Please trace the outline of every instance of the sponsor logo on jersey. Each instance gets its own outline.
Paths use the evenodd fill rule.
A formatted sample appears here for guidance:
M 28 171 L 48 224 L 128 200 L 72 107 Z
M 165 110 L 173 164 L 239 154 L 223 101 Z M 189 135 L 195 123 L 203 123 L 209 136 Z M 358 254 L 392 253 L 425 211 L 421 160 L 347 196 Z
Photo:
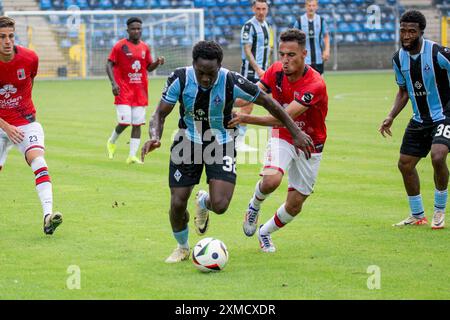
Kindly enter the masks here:
M 23 80 L 26 79 L 26 74 L 24 69 L 21 69 L 17 70 L 17 75 L 19 80 Z
M 416 81 L 415 85 L 414 85 L 416 89 L 420 90 L 423 86 L 421 82 L 417 81 Z
M 130 79 L 130 83 L 141 83 L 142 81 L 142 73 L 138 71 L 140 71 L 142 67 L 140 62 L 139 60 L 135 60 L 131 67 L 136 72 L 132 73 L 129 73 L 128 75 Z
M 17 97 L 11 97 L 17 93 L 17 88 L 10 84 L 8 84 L 3 86 L 3 88 L 0 88 L 0 98 L 5 98 L 4 99 L 0 99 L 0 108 L 5 109 L 10 109 L 18 107 L 23 98 L 21 95 Z
M 139 60 L 137 60 L 132 64 L 132 68 L 136 73 L 140 71 L 141 67 L 141 64 Z
M 424 68 L 425 72 L 429 72 L 431 69 L 431 68 L 427 63 Z
M 0 88 L 0 95 L 4 96 L 7 99 L 17 92 L 17 90 L 13 85 L 9 84 L 5 85 L 4 84 L 3 88 Z
M 195 109 L 195 117 L 194 115 L 195 121 L 207 121 L 209 120 L 207 116 L 206 117 L 206 113 L 205 111 L 201 109 L 197 109 L 196 111 Z

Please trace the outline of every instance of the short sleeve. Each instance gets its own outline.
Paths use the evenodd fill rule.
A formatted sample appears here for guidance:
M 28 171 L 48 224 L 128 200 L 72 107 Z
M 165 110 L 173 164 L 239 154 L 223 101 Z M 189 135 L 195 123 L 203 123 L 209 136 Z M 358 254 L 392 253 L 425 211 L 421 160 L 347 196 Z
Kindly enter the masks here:
M 39 59 L 37 55 L 35 55 L 33 61 L 31 69 L 31 77 L 33 80 L 36 76 L 38 72 L 39 63 Z
M 267 89 L 266 92 L 270 93 L 272 90 L 273 85 L 275 77 L 274 76 L 274 68 L 275 67 L 271 66 L 265 72 L 263 77 L 261 78 L 259 82 Z
M 179 69 L 169 75 L 165 86 L 163 90 L 161 99 L 166 102 L 170 104 L 175 105 L 176 103 L 179 99 L 181 92 L 181 81 L 180 77 L 181 75 Z
M 312 86 L 304 91 L 303 93 L 295 93 L 294 98 L 295 101 L 306 107 L 312 107 L 319 104 L 319 103 L 322 99 L 322 98 L 325 93 L 325 88 L 323 84 L 319 84 L 321 85 L 316 85 Z
M 117 63 L 118 53 L 118 47 L 116 44 L 112 49 L 108 58 L 108 60 L 114 63 L 115 64 Z
M 450 78 L 450 49 L 446 47 L 440 47 L 437 54 L 437 59 L 438 63 L 441 68 L 446 70 Z
M 394 56 L 393 63 L 393 67 L 397 84 L 398 86 L 403 88 L 406 87 L 406 81 L 402 73 L 401 72 L 400 67 L 397 63 L 396 59 Z
M 241 44 L 252 44 L 253 42 L 253 30 L 251 22 L 247 23 L 242 27 L 241 34 Z
M 329 33 L 329 29 L 325 19 L 323 17 L 322 19 L 322 30 L 324 35 L 330 34 Z
M 231 81 L 233 81 L 233 99 L 241 98 L 242 99 L 250 102 L 254 102 L 260 94 L 260 89 L 257 85 L 243 77 L 243 76 L 236 72 L 231 72 Z

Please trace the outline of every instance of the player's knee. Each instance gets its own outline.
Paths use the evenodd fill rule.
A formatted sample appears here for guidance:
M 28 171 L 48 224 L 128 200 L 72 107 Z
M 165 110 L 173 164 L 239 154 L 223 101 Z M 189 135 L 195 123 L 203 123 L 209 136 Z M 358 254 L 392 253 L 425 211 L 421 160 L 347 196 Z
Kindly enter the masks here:
M 216 213 L 217 214 L 224 214 L 227 210 L 229 205 L 229 201 L 226 199 L 218 199 L 220 200 L 211 201 L 211 203 L 212 211 Z
M 172 197 L 171 204 L 171 212 L 176 215 L 184 215 L 187 207 L 187 201 L 185 201 L 181 198 L 177 197 Z
M 270 177 L 272 176 L 264 176 L 264 178 L 261 184 L 261 186 L 260 188 L 262 193 L 268 194 L 273 192 L 278 188 L 280 184 L 282 179 L 280 179 L 276 176 Z
M 410 172 L 414 169 L 414 165 L 409 161 L 406 161 L 402 159 L 399 159 L 398 164 L 398 168 L 402 173 L 406 173 Z
M 438 151 L 432 152 L 431 155 L 432 163 L 434 167 L 441 167 L 446 165 L 447 151 L 440 150 Z

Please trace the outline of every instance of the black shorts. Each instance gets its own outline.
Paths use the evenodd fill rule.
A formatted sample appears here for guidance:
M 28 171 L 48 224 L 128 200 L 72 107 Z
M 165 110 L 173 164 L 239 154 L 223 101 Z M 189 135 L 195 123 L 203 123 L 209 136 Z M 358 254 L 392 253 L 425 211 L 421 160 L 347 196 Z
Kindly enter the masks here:
M 432 144 L 443 144 L 450 148 L 450 118 L 446 119 L 430 125 L 424 125 L 413 120 L 410 121 L 405 131 L 400 151 L 401 155 L 402 154 L 423 158 L 427 156 L 431 149 Z
M 212 179 L 225 181 L 236 184 L 236 152 L 234 139 L 228 143 L 220 145 L 214 138 L 201 144 L 194 143 L 184 136 L 177 136 L 171 147 L 171 156 L 169 168 L 169 185 L 171 188 L 178 187 L 186 187 L 195 185 L 199 183 L 204 167 L 207 175 L 207 184 Z
M 310 66 L 314 69 L 321 74 L 325 73 L 324 72 L 324 65 L 323 63 L 321 64 L 311 64 Z

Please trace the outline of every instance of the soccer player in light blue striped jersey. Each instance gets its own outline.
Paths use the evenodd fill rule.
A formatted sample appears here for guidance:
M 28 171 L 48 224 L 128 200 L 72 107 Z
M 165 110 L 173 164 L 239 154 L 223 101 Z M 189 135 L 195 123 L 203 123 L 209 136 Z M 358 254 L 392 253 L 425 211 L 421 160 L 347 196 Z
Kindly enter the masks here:
M 324 62 L 328 61 L 330 57 L 330 40 L 328 28 L 325 19 L 316 13 L 319 6 L 319 0 L 306 0 L 305 5 L 306 13 L 298 18 L 294 24 L 293 28 L 297 28 L 305 32 L 307 36 L 306 48 L 308 53 L 307 54 L 306 63 L 312 67 L 322 75 L 324 71 Z
M 450 146 L 450 49 L 428 40 L 423 37 L 426 26 L 425 16 L 419 11 L 411 10 L 404 13 L 400 20 L 400 37 L 402 48 L 396 52 L 393 58 L 393 66 L 399 90 L 392 109 L 381 125 L 379 131 L 383 136 L 392 134 L 390 129 L 396 117 L 403 109 L 410 99 L 413 111 L 413 116 L 406 129 L 400 151 L 398 166 L 402 175 L 410 206 L 410 216 L 393 226 L 420 225 L 428 223 L 425 212 L 420 191 L 420 182 L 416 166 L 420 159 L 426 157 L 431 149 L 431 157 L 434 170 L 435 194 L 434 213 L 432 223 L 432 229 L 443 229 L 445 222 L 445 210 L 447 201 L 449 173 L 446 161 Z
M 189 259 L 188 227 L 189 215 L 187 211 L 188 201 L 195 185 L 199 183 L 205 168 L 209 192 L 201 190 L 197 193 L 196 205 L 197 209 L 194 220 L 196 232 L 200 235 L 205 235 L 209 225 L 209 210 L 219 214 L 225 213 L 232 198 L 236 181 L 234 129 L 227 127 L 232 117 L 232 110 L 235 100 L 239 98 L 262 106 L 283 123 L 293 136 L 295 146 L 307 152 L 309 159 L 313 146 L 311 138 L 299 129 L 280 104 L 265 93 L 261 91 L 259 87 L 235 72 L 222 68 L 223 50 L 215 41 L 200 41 L 193 47 L 193 66 L 176 69 L 169 77 L 158 106 L 150 121 L 149 132 L 150 139 L 143 145 L 141 157 L 142 162 L 146 154 L 159 147 L 165 119 L 179 101 L 179 130 L 172 145 L 169 166 L 169 185 L 171 193 L 170 210 L 170 221 L 174 237 L 179 245 L 166 260 L 167 263 L 175 263 Z

